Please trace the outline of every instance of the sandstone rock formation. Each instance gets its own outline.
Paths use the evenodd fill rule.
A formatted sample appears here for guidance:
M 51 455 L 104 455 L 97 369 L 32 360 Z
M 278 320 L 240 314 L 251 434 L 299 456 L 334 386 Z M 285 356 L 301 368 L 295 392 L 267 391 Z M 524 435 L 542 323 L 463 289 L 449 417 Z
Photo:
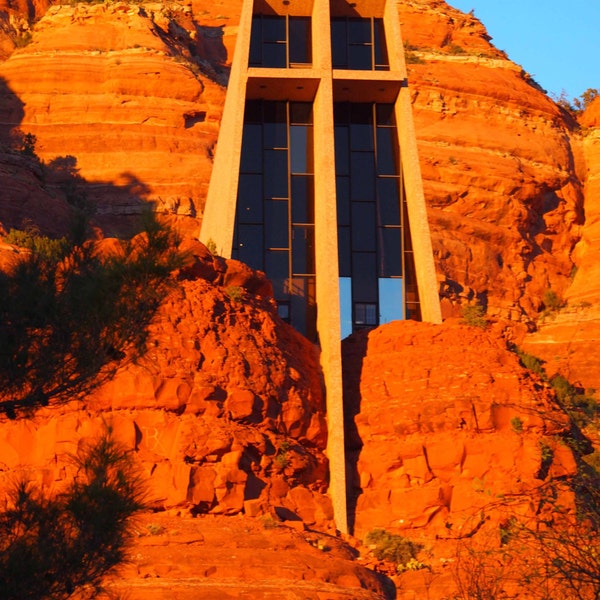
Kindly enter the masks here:
M 548 476 L 572 474 L 577 468 L 569 447 L 557 445 L 557 437 L 568 432 L 569 420 L 556 403 L 553 392 L 543 382 L 520 365 L 517 356 L 507 349 L 506 340 L 499 334 L 449 321 L 439 326 L 409 322 L 393 322 L 368 333 L 362 332 L 344 340 L 345 402 L 347 409 L 348 444 L 355 474 L 355 531 L 359 536 L 376 527 L 439 538 L 457 537 L 479 508 L 504 495 L 530 494 Z M 552 464 L 542 468 L 542 448 L 544 444 L 555 449 Z

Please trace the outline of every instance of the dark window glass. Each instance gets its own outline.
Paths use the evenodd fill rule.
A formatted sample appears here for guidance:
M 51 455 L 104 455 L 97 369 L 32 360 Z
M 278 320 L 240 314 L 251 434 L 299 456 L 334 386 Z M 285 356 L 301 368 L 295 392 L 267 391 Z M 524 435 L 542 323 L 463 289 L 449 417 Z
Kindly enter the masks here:
M 264 103 L 264 125 L 263 142 L 264 148 L 287 148 L 287 116 L 286 103 L 282 102 L 270 101 Z
M 263 248 L 263 225 L 252 225 L 239 223 L 237 230 L 237 247 L 239 260 L 245 263 L 255 269 L 264 270 L 262 247 Z
M 352 294 L 354 302 L 377 302 L 378 291 L 376 253 L 353 252 L 352 257 Z
M 290 104 L 290 124 L 312 124 L 313 121 L 312 116 L 312 104 L 305 102 L 295 102 Z
M 359 326 L 376 326 L 378 322 L 377 313 L 377 305 L 374 303 L 355 303 L 354 308 L 354 323 Z
M 372 46 L 368 46 L 350 45 L 348 49 L 348 59 L 349 69 L 362 70 L 372 70 Z
M 375 197 L 375 169 L 373 152 L 351 152 L 351 198 L 353 201 L 357 200 L 362 201 L 374 201 Z
M 265 43 L 263 46 L 263 58 L 261 66 L 267 68 L 285 68 L 287 63 L 287 49 L 285 44 L 279 43 Z
M 372 40 L 371 37 L 371 19 L 365 18 L 348 18 L 348 40 L 350 44 L 370 44 Z
M 374 40 L 375 62 L 375 68 L 378 70 L 385 70 L 389 69 L 389 63 L 385 41 L 383 19 L 374 19 Z
M 382 126 L 395 126 L 394 104 L 376 104 L 376 119 L 377 125 Z
M 314 181 L 312 176 L 302 175 L 293 175 L 291 178 L 292 196 L 291 200 L 292 208 L 292 223 L 314 223 Z
M 311 53 L 311 25 L 310 18 L 306 17 L 289 17 L 289 59 L 291 64 L 310 64 L 312 60 Z
M 335 138 L 335 163 L 336 173 L 339 175 L 345 175 L 349 173 L 349 130 L 347 126 L 336 125 L 334 130 Z
M 265 200 L 265 244 L 266 248 L 289 248 L 289 235 L 288 226 L 289 222 L 288 209 L 288 202 L 285 200 Z
M 249 63 L 250 66 L 260 66 L 262 63 L 262 19 L 260 15 L 254 15 L 252 21 L 252 25 L 250 46 Z
M 287 301 L 289 290 L 289 252 L 285 250 L 267 250 L 265 253 L 265 266 L 264 270 L 267 274 L 273 286 L 274 296 L 277 301 L 282 300 Z
M 279 302 L 277 308 L 278 314 L 281 319 L 289 323 L 290 319 L 290 306 L 288 302 Z
M 399 179 L 394 177 L 387 177 L 385 178 L 378 178 L 377 182 L 378 202 L 378 225 L 400 225 L 400 207 L 399 184 Z
M 285 43 L 286 39 L 286 20 L 285 16 L 270 16 L 262 15 L 262 37 L 263 41 L 268 43 L 279 42 Z
M 292 231 L 292 274 L 315 274 L 314 255 L 314 226 L 310 225 L 308 226 L 293 226 Z
M 398 164 L 397 155 L 398 148 L 397 144 L 396 129 L 389 127 L 377 127 L 377 172 L 381 175 L 397 175 L 398 171 L 397 164 Z
M 257 123 L 262 125 L 263 120 L 262 111 L 263 106 L 263 102 L 259 100 L 248 100 L 245 105 L 244 118 L 244 124 L 253 123 Z
M 396 228 L 379 228 L 379 254 L 378 258 L 379 266 L 379 277 L 397 277 L 402 276 L 402 245 L 401 243 L 402 229 L 398 227 Z
M 338 227 L 338 243 L 339 265 L 339 277 L 351 277 L 351 254 L 350 231 L 350 227 Z
M 373 122 L 372 104 L 353 104 L 351 109 L 350 138 L 350 146 L 352 150 L 361 150 L 365 151 L 374 149 Z
M 245 172 L 261 173 L 262 169 L 262 128 L 261 124 L 249 123 L 244 125 L 243 132 L 243 139 L 241 155 L 240 171 Z
M 385 69 L 389 68 L 387 57 L 383 24 L 383 19 L 363 18 L 353 18 L 337 17 L 332 19 L 331 25 L 332 58 L 333 68 L 362 70 Z
M 262 199 L 262 175 L 258 174 L 240 174 L 238 188 L 237 211 L 237 218 L 240 223 L 263 223 Z
M 313 145 L 312 140 L 312 127 L 307 125 L 290 125 L 290 163 L 291 173 L 307 173 L 312 171 L 311 151 Z
M 347 125 L 349 120 L 350 109 L 351 103 L 334 103 L 334 120 L 335 124 Z
M 266 198 L 288 198 L 288 175 L 287 150 L 265 150 L 264 155 L 264 189 Z
M 410 227 L 408 217 L 406 202 L 404 201 L 402 202 L 403 218 L 403 222 L 405 229 L 404 228 L 405 233 L 404 238 L 404 252 L 412 252 L 413 249 L 411 236 L 410 233 Z
M 338 224 L 340 226 L 350 226 L 350 177 L 336 177 L 337 216 Z
M 331 22 L 332 63 L 333 68 L 347 68 L 348 61 L 347 56 L 347 49 L 348 45 L 347 34 L 347 23 L 345 19 L 335 18 Z
M 375 213 L 375 204 L 370 202 L 353 202 L 352 206 L 352 247 L 353 251 L 376 251 L 376 243 L 375 234 L 376 230 Z

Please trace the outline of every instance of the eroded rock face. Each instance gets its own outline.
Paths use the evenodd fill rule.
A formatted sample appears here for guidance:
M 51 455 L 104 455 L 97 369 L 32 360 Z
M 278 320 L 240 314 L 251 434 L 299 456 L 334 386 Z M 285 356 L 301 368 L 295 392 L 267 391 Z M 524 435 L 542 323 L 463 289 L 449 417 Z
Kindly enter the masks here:
M 505 340 L 498 334 L 450 321 L 440 326 L 407 321 L 390 323 L 368 333 L 359 333 L 344 341 L 345 400 L 347 407 L 347 442 L 355 479 L 353 483 L 356 495 L 355 530 L 359 536 L 376 527 L 439 538 L 457 537 L 479 508 L 504 495 L 524 493 L 534 489 L 548 477 L 575 473 L 576 465 L 570 450 L 555 439 L 568 430 L 568 419 L 558 406 L 547 386 L 521 366 L 515 354 L 507 350 Z M 553 449 L 553 463 L 543 465 L 542 448 L 544 444 Z
M 551 288 L 562 295 L 568 286 L 572 265 L 571 252 L 579 237 L 579 226 L 583 221 L 583 187 L 575 172 L 571 134 L 574 123 L 570 117 L 545 95 L 523 71 L 489 43 L 489 37 L 479 21 L 452 8 L 443 1 L 402 1 L 399 6 L 404 38 L 409 50 L 407 57 L 415 121 L 436 264 L 442 283 L 441 292 L 447 314 L 452 314 L 451 305 L 458 300 L 477 299 L 486 306 L 490 314 L 517 320 L 537 316 L 544 290 Z
M 236 286 L 223 287 L 206 279 L 191 278 L 185 266 L 180 272 L 181 280 L 163 303 L 148 331 L 147 352 L 137 363 L 125 363 L 111 380 L 95 390 L 81 402 L 41 410 L 30 419 L 2 422 L 0 429 L 0 452 L 4 487 L 20 470 L 52 492 L 60 488 L 61 482 L 75 474 L 67 454 L 75 452 L 81 440 L 99 435 L 107 424 L 142 465 L 149 482 L 151 503 L 158 508 L 182 506 L 200 513 L 235 514 L 249 509 L 255 514 L 275 509 L 282 518 L 295 518 L 325 526 L 332 521 L 331 507 L 326 495 L 327 462 L 323 453 L 326 443 L 325 410 L 317 348 L 278 318 L 272 298 L 251 294 L 248 289 L 270 290 L 263 275 L 248 276 L 248 267 L 240 271 L 237 260 L 219 264 L 221 279 L 236 279 Z M 203 261 L 207 264 L 208 252 L 198 241 L 184 244 L 188 251 L 188 266 Z M 14 259 L 10 246 L 1 255 Z

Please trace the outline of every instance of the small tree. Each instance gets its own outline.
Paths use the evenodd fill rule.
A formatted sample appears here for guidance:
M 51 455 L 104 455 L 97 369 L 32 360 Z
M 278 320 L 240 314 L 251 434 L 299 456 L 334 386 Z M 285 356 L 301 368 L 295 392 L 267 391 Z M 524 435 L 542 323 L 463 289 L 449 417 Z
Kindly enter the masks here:
M 16 485 L 9 499 L 12 506 L 0 515 L 0 589 L 3 600 L 60 600 L 69 598 L 77 591 L 77 598 L 98 598 L 103 577 L 123 561 L 130 537 L 130 518 L 143 507 L 145 490 L 140 474 L 126 451 L 115 440 L 109 430 L 95 442 L 84 446 L 74 459 L 78 474 L 66 491 L 52 498 L 45 497 L 35 486 L 23 481 Z

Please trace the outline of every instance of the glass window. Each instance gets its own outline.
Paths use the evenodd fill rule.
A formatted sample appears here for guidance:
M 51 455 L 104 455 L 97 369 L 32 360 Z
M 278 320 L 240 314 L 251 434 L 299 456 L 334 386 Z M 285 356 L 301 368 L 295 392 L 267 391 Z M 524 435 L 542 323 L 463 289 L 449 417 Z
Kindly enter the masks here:
M 371 152 L 351 152 L 351 171 L 353 175 L 350 180 L 351 184 L 351 200 L 356 201 L 375 201 L 375 175 L 374 154 Z
M 356 302 L 377 302 L 378 289 L 377 282 L 376 252 L 352 252 L 352 286 L 353 300 Z
M 270 15 L 254 15 L 252 23 L 249 62 L 249 66 L 254 67 L 277 68 L 284 68 L 295 65 L 305 65 L 311 63 L 311 22 L 309 17 L 297 17 Z
M 398 175 L 398 148 L 396 132 L 395 128 L 387 127 L 377 127 L 377 172 L 381 175 Z
M 389 279 L 391 278 L 382 278 L 378 280 L 379 288 L 379 303 L 380 317 L 379 324 L 388 323 L 395 320 L 399 320 L 404 318 L 404 313 L 403 308 L 404 304 L 403 299 L 403 280 L 400 278 Z
M 265 248 L 289 248 L 289 229 L 288 202 L 285 200 L 265 200 L 265 216 L 264 220 L 265 226 Z
M 289 57 L 290 65 L 299 64 L 309 64 L 312 62 L 311 49 L 311 22 L 309 17 L 289 17 Z
M 264 269 L 272 283 L 276 301 L 288 301 L 289 285 L 289 252 L 286 250 L 266 250 L 265 257 Z M 262 246 L 260 250 L 262 253 Z
M 343 340 L 353 332 L 352 309 L 351 278 L 343 276 L 339 278 L 340 308 L 341 330 L 341 336 Z
M 354 321 L 357 326 L 376 326 L 378 321 L 377 314 L 377 305 L 374 303 L 355 303 L 354 309 L 355 311 Z
M 285 302 L 281 301 L 278 304 L 277 308 L 278 314 L 282 320 L 283 320 L 289 323 L 290 319 L 290 307 L 289 302 Z
M 287 148 L 287 116 L 286 103 L 282 102 L 270 101 L 264 103 L 263 141 L 263 148 Z
M 250 123 L 244 125 L 243 132 L 243 141 L 241 155 L 240 172 L 249 172 L 260 173 L 262 170 L 262 127 L 260 124 Z
M 338 230 L 338 244 L 339 266 L 339 275 L 342 277 L 346 277 L 350 278 L 352 270 L 351 259 L 350 227 L 340 227 Z
M 399 227 L 390 227 L 382 228 L 378 228 L 379 234 L 379 250 L 378 254 L 379 272 L 379 277 L 397 277 L 402 276 L 402 229 Z
M 351 104 L 351 110 L 350 133 L 350 150 L 371 151 L 374 149 L 373 122 L 372 104 Z
M 291 179 L 292 193 L 291 201 L 292 209 L 292 223 L 314 223 L 314 179 L 312 175 L 292 175 Z
M 315 274 L 314 255 L 314 226 L 310 225 L 304 226 L 292 226 L 292 272 L 294 275 L 299 274 Z
M 333 17 L 331 21 L 331 32 L 332 60 L 333 68 L 342 69 L 372 70 L 377 69 L 389 69 L 386 49 L 383 20 L 378 18 Z
M 399 183 L 399 179 L 395 177 L 381 177 L 377 179 L 377 187 L 378 225 L 400 225 L 400 206 Z
M 376 229 L 375 208 L 375 204 L 371 202 L 352 202 L 352 233 L 351 238 L 353 251 L 376 251 L 376 246 L 375 233 Z
M 262 223 L 263 219 L 262 200 L 263 202 L 262 185 L 262 174 L 246 174 L 242 173 L 239 177 L 237 207 L 237 217 L 240 223 Z
M 288 198 L 288 177 L 287 150 L 264 150 L 264 189 L 266 198 Z
M 305 173 L 312 172 L 312 149 L 313 145 L 312 136 L 312 126 L 306 125 L 290 125 L 290 165 L 291 173 Z
M 349 129 L 347 125 L 339 126 L 341 125 L 336 125 L 334 130 L 335 140 L 335 163 L 336 173 L 339 175 L 344 175 L 349 174 L 349 152 L 350 148 L 349 143 Z
M 263 247 L 263 226 L 255 224 L 246 224 L 238 223 L 237 232 L 237 249 L 238 259 L 255 269 L 264 270 L 262 247 Z
M 337 215 L 338 226 L 350 226 L 350 177 L 337 177 L 336 180 Z

